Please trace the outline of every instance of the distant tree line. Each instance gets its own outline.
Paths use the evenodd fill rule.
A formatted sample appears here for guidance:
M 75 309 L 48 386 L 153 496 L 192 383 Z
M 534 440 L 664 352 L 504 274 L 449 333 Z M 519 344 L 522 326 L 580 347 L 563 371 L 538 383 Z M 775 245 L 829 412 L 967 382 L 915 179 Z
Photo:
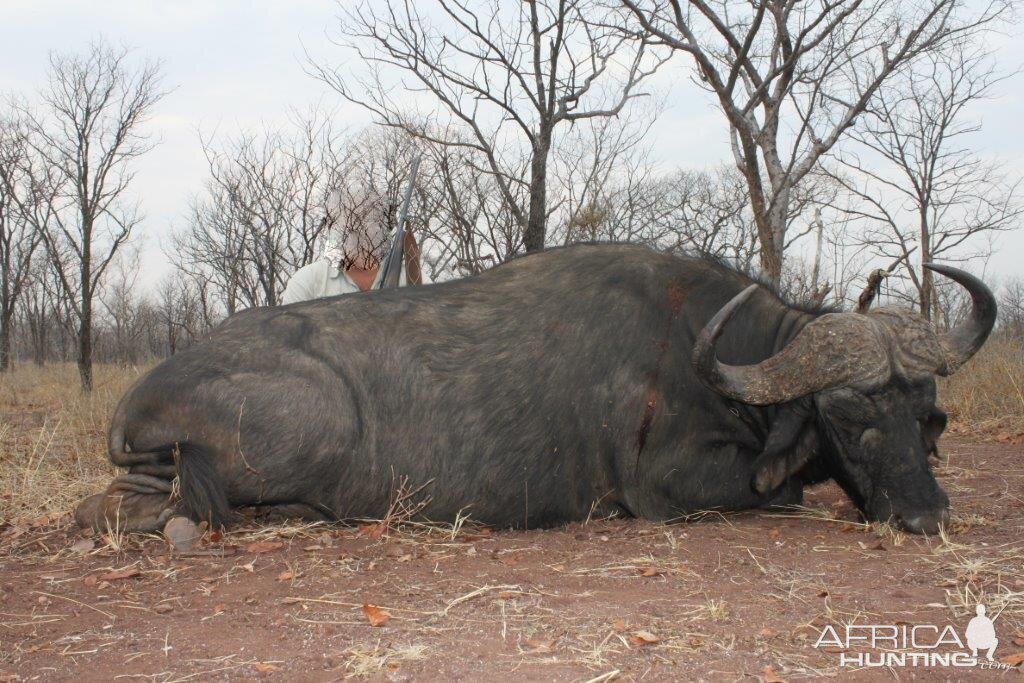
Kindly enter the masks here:
M 239 309 L 276 305 L 292 273 L 322 255 L 331 232 L 325 217 L 328 194 L 338 193 L 342 207 L 333 228 L 347 229 L 381 218 L 393 227 L 412 158 L 423 158 L 408 226 L 419 239 L 426 278 L 436 281 L 476 274 L 525 252 L 582 241 L 628 241 L 670 251 L 707 253 L 756 272 L 794 298 L 851 306 L 869 274 L 880 266 L 889 274 L 880 293 L 947 325 L 964 309 L 958 289 L 933 280 L 920 264 L 934 259 L 983 267 L 997 233 L 1020 229 L 1020 178 L 972 149 L 972 104 L 995 95 L 1006 74 L 998 69 L 984 39 L 1011 17 L 1008 0 L 966 6 L 955 0 L 844 0 L 813 6 L 780 2 L 595 0 L 432 0 L 429 22 L 422 3 L 353 3 L 342 10 L 335 42 L 348 59 L 308 64 L 311 74 L 374 118 L 369 128 L 341 129 L 329 109 L 292 110 L 285 125 L 199 137 L 209 170 L 172 231 L 158 240 L 172 271 L 158 283 L 140 269 L 138 237 L 146 224 L 142 206 L 130 199 L 136 160 L 154 146 L 146 124 L 164 96 L 160 65 L 98 41 L 79 53 L 53 53 L 47 82 L 33 96 L 7 94 L 0 118 L 0 369 L 23 362 L 76 361 L 84 390 L 92 387 L 92 362 L 141 363 L 177 352 Z M 655 157 L 668 68 L 685 68 L 721 117 L 721 134 L 731 142 L 732 158 L 712 168 L 689 168 Z M 1002 289 L 1004 330 L 1024 331 L 1021 282 L 1009 280 Z

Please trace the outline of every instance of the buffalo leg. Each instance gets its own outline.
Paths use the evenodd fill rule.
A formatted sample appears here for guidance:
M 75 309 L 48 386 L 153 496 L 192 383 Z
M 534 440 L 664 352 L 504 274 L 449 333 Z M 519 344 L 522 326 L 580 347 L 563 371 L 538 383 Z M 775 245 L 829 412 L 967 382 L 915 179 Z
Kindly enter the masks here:
M 764 507 L 781 507 L 802 505 L 804 500 L 803 493 L 803 483 L 796 477 L 790 477 L 767 502 Z
M 288 503 L 284 504 L 264 505 L 255 508 L 255 515 L 263 521 L 280 521 L 292 519 L 298 519 L 315 522 L 330 522 L 335 520 L 319 510 L 309 505 L 302 503 Z
M 105 492 L 88 497 L 79 504 L 75 512 L 76 522 L 83 527 L 91 527 L 99 531 L 118 529 L 126 531 L 154 531 L 160 529 L 165 521 L 175 512 L 176 507 L 172 501 L 172 486 L 171 481 L 150 474 L 132 472 L 115 478 Z

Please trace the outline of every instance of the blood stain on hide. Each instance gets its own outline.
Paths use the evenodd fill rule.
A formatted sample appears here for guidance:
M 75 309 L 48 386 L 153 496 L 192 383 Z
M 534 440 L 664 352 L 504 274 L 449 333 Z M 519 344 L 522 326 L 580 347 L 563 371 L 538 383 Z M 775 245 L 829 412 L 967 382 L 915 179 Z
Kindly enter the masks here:
M 678 278 L 672 278 L 667 285 L 667 294 L 669 305 L 669 309 L 671 313 L 670 324 L 672 319 L 680 312 L 688 294 L 682 287 Z
M 647 389 L 644 396 L 644 407 L 640 424 L 636 432 L 636 468 L 639 469 L 641 455 L 646 445 L 648 437 L 660 396 L 657 385 L 665 357 L 670 347 L 669 341 L 673 324 L 688 296 L 689 292 L 684 289 L 677 278 L 673 278 L 667 283 L 666 292 L 669 314 L 663 338 L 656 343 L 657 355 L 654 369 L 649 373 Z

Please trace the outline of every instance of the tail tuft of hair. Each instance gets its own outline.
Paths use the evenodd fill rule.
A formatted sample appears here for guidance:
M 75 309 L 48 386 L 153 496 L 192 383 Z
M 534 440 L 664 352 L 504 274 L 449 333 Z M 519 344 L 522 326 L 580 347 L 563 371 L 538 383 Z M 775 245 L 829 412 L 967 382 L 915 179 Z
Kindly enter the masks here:
M 213 466 L 213 454 L 206 448 L 190 442 L 181 442 L 173 445 L 173 454 L 179 482 L 179 492 L 186 508 L 195 521 L 208 521 L 211 529 L 216 529 L 226 524 L 232 516 L 231 507 L 226 494 L 223 482 Z

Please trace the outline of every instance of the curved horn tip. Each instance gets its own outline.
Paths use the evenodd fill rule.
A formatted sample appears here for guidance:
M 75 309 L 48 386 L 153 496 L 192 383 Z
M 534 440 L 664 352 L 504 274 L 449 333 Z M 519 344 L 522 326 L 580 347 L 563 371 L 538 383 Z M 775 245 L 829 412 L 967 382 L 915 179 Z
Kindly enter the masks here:
M 697 345 L 700 345 L 707 335 L 712 342 L 719 336 L 724 326 L 732 316 L 736 309 L 745 303 L 760 286 L 753 283 L 736 295 L 717 312 L 705 325 L 697 339 Z
M 716 312 L 714 316 L 705 324 L 695 341 L 691 355 L 691 362 L 699 378 L 712 389 L 735 398 L 739 395 L 738 391 L 730 386 L 731 382 L 723 375 L 729 374 L 727 369 L 719 363 L 716 351 L 717 342 L 725 326 L 736 310 L 748 300 L 760 286 L 753 283 L 736 295 Z
M 952 329 L 946 334 L 947 346 L 951 352 L 950 362 L 946 374 L 953 372 L 974 355 L 984 343 L 995 324 L 997 313 L 997 304 L 994 294 L 982 280 L 967 272 L 954 267 L 929 262 L 921 264 L 923 267 L 943 275 L 963 286 L 971 296 L 973 306 L 970 319 Z

